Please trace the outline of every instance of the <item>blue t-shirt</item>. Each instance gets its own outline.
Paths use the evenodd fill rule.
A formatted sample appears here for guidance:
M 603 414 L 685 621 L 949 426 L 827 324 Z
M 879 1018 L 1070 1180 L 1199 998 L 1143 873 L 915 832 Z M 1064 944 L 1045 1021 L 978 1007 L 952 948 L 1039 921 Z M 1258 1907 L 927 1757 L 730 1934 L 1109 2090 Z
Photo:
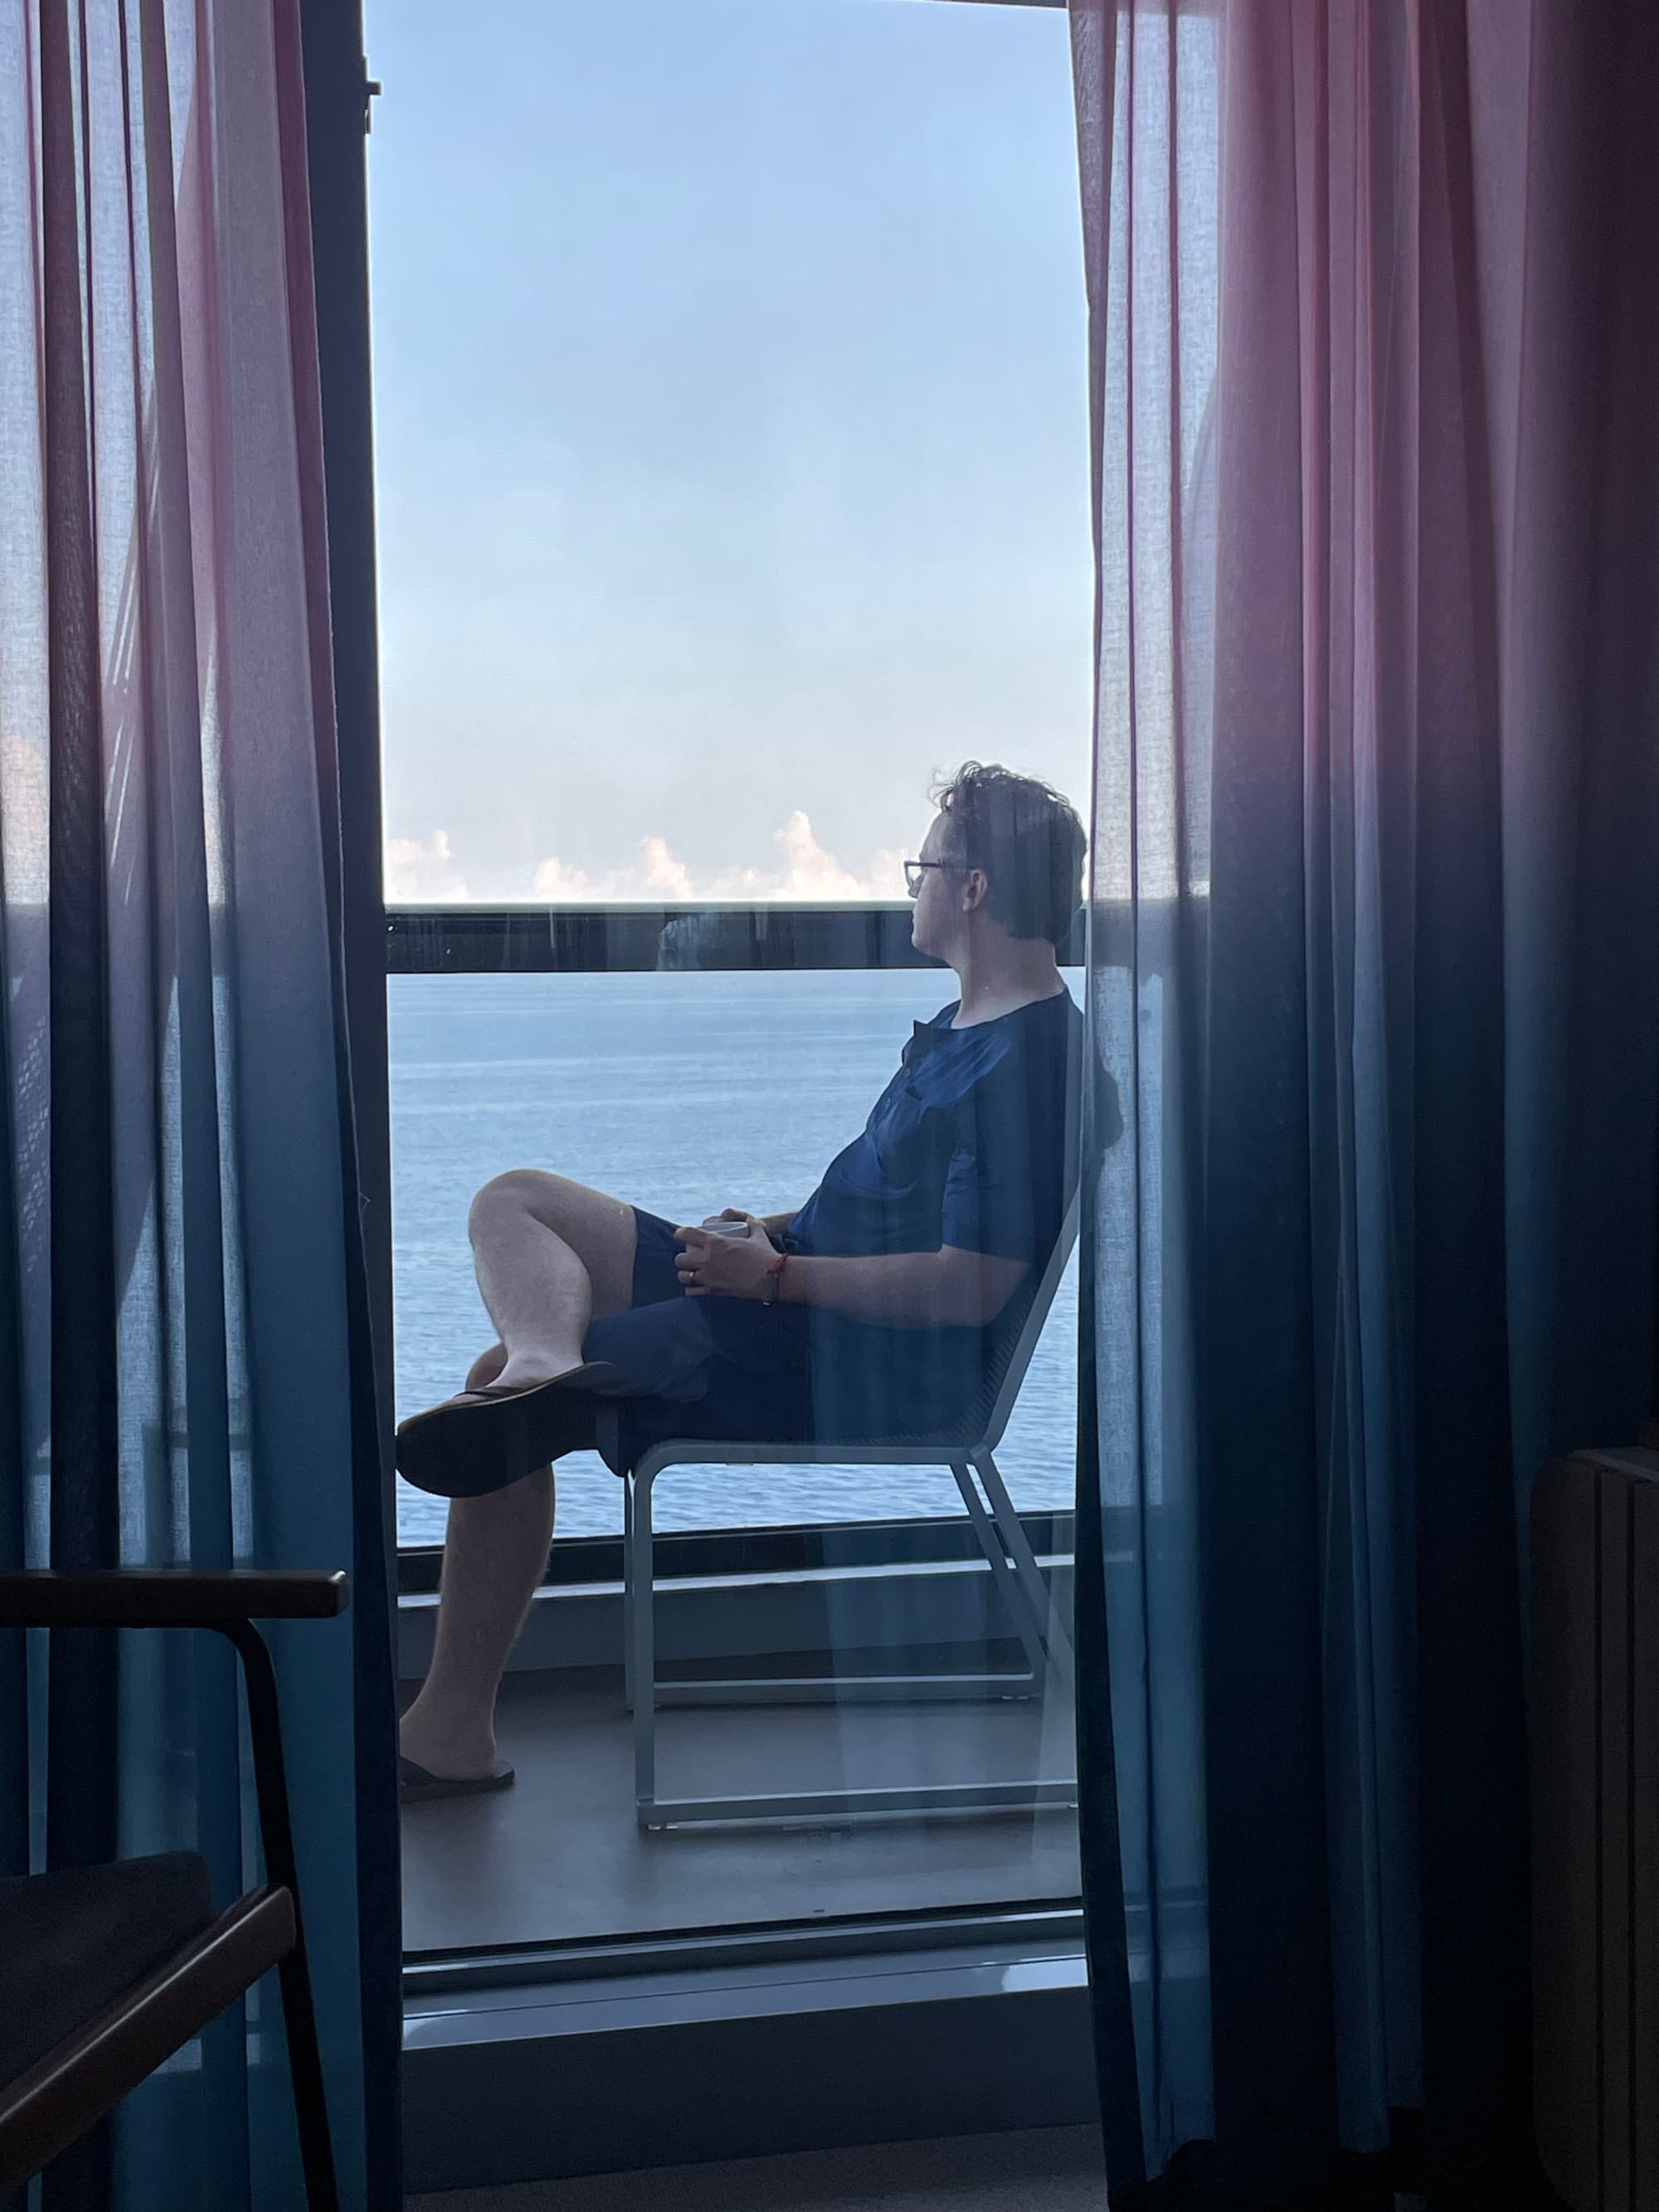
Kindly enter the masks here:
M 854 1321 L 821 1308 L 809 1309 L 813 1433 L 823 1437 L 912 1434 L 981 1419 L 1065 1218 L 1074 1174 L 1068 1135 L 1080 1055 L 1082 1019 L 1067 991 L 988 1022 L 954 1030 L 955 1001 L 915 1029 L 894 1078 L 878 1101 L 862 1133 L 837 1156 L 787 1233 L 792 1249 L 811 1255 L 866 1255 L 957 1248 L 1029 1263 L 1025 1280 L 989 1328 L 896 1328 Z

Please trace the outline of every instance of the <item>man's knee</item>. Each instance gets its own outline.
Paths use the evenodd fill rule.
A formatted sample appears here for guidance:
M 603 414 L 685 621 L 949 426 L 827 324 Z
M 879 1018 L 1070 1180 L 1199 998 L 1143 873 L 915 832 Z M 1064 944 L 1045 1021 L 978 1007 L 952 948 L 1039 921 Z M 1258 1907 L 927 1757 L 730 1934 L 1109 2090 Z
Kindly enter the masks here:
M 543 1170 L 515 1168 L 490 1178 L 475 1194 L 469 1212 L 469 1234 L 476 1243 L 480 1233 L 506 1218 L 530 1212 L 550 1226 L 556 1209 L 558 1194 L 565 1179 Z
M 469 1231 L 476 1255 L 496 1238 L 514 1236 L 527 1219 L 554 1233 L 568 1245 L 588 1270 L 596 1311 L 616 1311 L 629 1305 L 635 1247 L 633 1209 L 628 1204 L 567 1177 L 537 1169 L 514 1169 L 492 1178 L 477 1192 L 469 1213 Z

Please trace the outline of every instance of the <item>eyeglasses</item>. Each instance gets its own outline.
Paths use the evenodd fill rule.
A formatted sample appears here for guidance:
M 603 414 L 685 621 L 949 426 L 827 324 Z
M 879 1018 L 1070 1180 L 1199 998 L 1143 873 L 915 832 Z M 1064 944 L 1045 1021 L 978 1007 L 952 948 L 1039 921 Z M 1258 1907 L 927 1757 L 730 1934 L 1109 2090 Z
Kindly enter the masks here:
M 904 879 L 908 894 L 914 899 L 920 895 L 926 871 L 932 869 L 945 870 L 952 864 L 934 860 L 909 860 L 903 863 Z

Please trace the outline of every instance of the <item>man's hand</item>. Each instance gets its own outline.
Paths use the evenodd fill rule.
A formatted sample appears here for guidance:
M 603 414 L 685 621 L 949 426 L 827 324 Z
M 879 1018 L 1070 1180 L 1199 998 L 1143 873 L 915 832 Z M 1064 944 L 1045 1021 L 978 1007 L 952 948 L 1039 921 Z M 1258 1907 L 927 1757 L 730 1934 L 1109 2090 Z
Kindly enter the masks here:
M 761 1218 L 728 1207 L 710 1221 L 745 1222 L 748 1234 L 743 1237 L 717 1233 L 709 1226 L 678 1228 L 674 1236 L 684 1248 L 676 1262 L 679 1280 L 690 1296 L 714 1295 L 758 1299 L 778 1254 Z
M 718 1213 L 705 1217 L 702 1225 L 707 1228 L 722 1222 L 746 1222 L 757 1218 L 768 1236 L 775 1238 L 790 1228 L 800 1209 L 797 1206 L 789 1206 L 767 1216 L 755 1217 L 742 1209 L 728 1206 Z

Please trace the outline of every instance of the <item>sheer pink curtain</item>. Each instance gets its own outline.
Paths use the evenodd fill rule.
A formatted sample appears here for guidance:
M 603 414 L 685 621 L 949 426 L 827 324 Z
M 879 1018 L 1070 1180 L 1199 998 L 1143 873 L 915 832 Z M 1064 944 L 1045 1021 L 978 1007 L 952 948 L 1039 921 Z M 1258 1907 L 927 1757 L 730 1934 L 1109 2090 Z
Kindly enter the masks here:
M 391 1805 L 392 1687 L 380 1547 L 358 1557 L 355 1533 L 380 1517 L 342 995 L 340 856 L 322 462 L 298 0 L 0 0 L 0 929 L 8 988 L 0 1046 L 9 1108 L 0 1160 L 0 1561 L 81 1566 L 138 1563 L 345 1566 L 360 1585 L 354 1622 L 276 1641 L 327 2065 L 347 2201 L 397 2191 L 392 2096 L 365 2120 L 365 2043 L 395 2051 L 395 1855 L 360 1919 L 366 1790 Z M 0 1872 L 184 1845 L 206 1853 L 222 1902 L 240 1893 L 256 1832 L 243 1792 L 235 1678 L 227 1657 L 131 1638 L 118 1650 L 60 1636 L 51 1651 L 0 1650 Z M 252 2037 L 232 2017 L 204 2039 L 200 2069 L 144 2090 L 122 2110 L 114 2157 L 118 2201 L 168 2206 L 293 2202 L 293 2140 L 273 2005 L 255 1995 Z M 51 2202 L 102 2186 L 87 2170 L 53 2179 Z M 381 1967 L 364 1972 L 372 1913 Z
M 1158 2174 L 1182 2154 L 1241 2202 L 1335 2186 L 1343 2154 L 1382 2154 L 1411 2112 L 1441 2186 L 1522 2187 L 1528 2158 L 1522 1599 L 1527 1489 L 1548 1455 L 1589 1438 L 1633 1437 L 1652 1406 L 1659 1094 L 1659 11 L 1551 0 L 1218 0 L 1187 6 L 1072 0 L 1091 337 L 1099 603 L 1092 1018 L 1125 1101 L 1126 1141 L 1092 1161 L 1090 1344 L 1100 1552 L 1079 1599 L 1112 1695 L 1086 1836 L 1104 2097 L 1120 2179 Z

